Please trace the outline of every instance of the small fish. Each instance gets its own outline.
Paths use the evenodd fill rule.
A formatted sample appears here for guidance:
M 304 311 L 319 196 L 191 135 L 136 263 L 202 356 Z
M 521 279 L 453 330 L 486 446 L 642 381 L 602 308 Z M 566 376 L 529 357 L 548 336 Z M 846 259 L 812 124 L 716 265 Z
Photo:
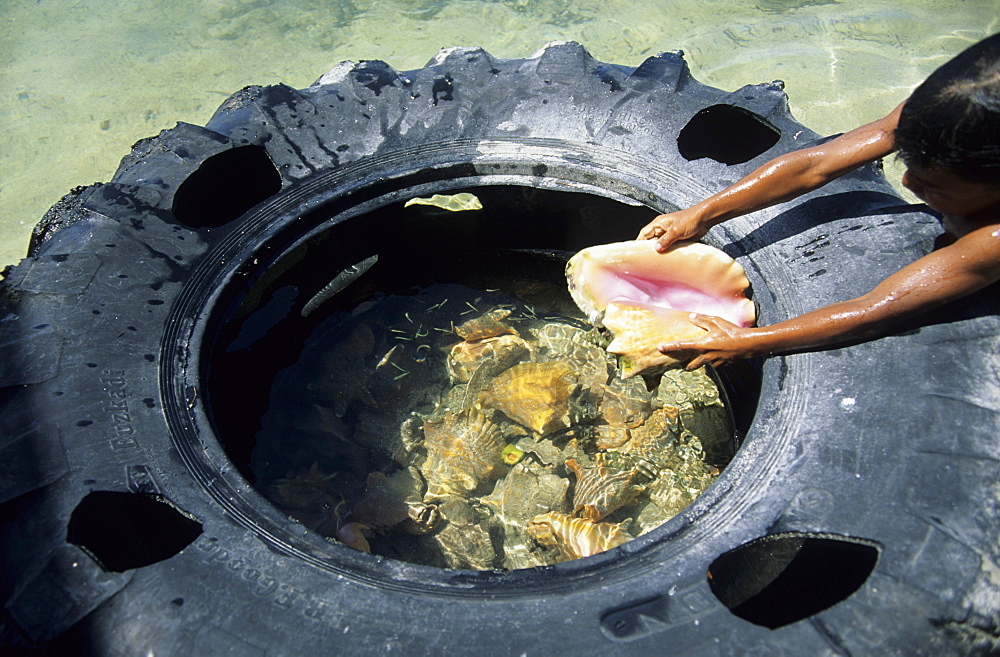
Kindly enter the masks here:
M 392 356 L 398 348 L 398 345 L 395 345 L 384 355 L 375 368 L 376 371 L 388 363 L 390 363 Z M 399 366 L 392 363 L 396 367 L 400 370 Z
M 338 274 L 306 303 L 301 310 L 301 316 L 306 317 L 327 300 L 343 290 L 370 269 L 378 261 L 378 255 L 376 254 L 346 268 Z

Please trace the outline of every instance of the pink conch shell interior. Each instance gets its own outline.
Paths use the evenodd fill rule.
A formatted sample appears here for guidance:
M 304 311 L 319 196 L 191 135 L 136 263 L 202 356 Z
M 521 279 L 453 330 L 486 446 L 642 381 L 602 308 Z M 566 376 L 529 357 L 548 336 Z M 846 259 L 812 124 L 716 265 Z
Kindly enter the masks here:
M 739 326 L 746 327 L 754 324 L 756 317 L 754 304 L 746 296 L 749 282 L 742 267 L 722 251 L 701 243 L 684 242 L 676 244 L 664 253 L 658 253 L 652 239 L 600 245 L 584 249 L 571 258 L 567 266 L 567 277 L 571 296 L 594 324 L 610 331 L 614 338 L 607 351 L 621 355 L 623 379 L 639 374 L 653 374 L 682 363 L 657 352 L 656 346 L 666 341 L 698 337 L 704 330 L 690 322 L 688 315 L 693 312 L 721 317 Z

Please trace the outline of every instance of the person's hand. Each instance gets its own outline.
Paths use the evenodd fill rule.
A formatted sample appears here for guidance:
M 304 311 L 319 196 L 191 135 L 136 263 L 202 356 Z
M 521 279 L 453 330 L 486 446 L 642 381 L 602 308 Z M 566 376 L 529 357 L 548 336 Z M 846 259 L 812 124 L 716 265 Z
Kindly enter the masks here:
M 753 329 L 740 327 L 720 317 L 695 313 L 691 313 L 689 318 L 692 323 L 707 331 L 702 337 L 665 343 L 656 346 L 659 352 L 669 354 L 682 361 L 690 359 L 685 366 L 686 370 L 691 371 L 705 365 L 719 366 L 738 359 L 761 355 L 754 347 L 750 339 Z
M 668 249 L 674 242 L 682 240 L 700 240 L 708 231 L 708 227 L 702 225 L 690 210 L 681 210 L 676 212 L 657 216 L 639 232 L 638 239 L 656 239 L 656 250 L 661 253 Z

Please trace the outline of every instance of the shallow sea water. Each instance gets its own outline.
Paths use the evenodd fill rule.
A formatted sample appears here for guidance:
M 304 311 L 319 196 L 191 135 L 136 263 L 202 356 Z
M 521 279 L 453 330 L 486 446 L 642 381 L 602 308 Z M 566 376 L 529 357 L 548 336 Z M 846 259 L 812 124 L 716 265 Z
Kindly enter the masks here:
M 681 49 L 699 81 L 730 91 L 746 84 L 783 79 L 795 118 L 823 135 L 841 132 L 884 115 L 932 70 L 971 43 L 1000 30 L 995 0 L 900 0 L 891 4 L 869 0 L 654 0 L 638 3 L 627 0 L 337 0 L 136 0 L 124 3 L 101 0 L 0 0 L 0 267 L 23 258 L 31 230 L 46 210 L 74 186 L 108 180 L 133 143 L 182 121 L 203 125 L 226 96 L 245 85 L 283 83 L 302 88 L 343 60 L 382 59 L 401 71 L 421 67 L 443 47 L 477 45 L 502 59 L 527 57 L 552 40 L 579 40 L 597 59 L 633 67 L 660 51 Z M 887 162 L 890 179 L 898 179 L 899 168 Z

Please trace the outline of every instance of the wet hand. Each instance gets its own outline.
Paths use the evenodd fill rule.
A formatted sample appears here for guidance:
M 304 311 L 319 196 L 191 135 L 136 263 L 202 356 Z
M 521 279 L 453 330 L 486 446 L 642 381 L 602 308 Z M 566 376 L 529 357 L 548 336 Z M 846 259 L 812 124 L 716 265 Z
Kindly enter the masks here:
M 657 216 L 639 232 L 638 239 L 652 239 L 657 241 L 656 250 L 663 253 L 674 243 L 681 240 L 700 240 L 707 232 L 707 228 L 703 227 L 686 209 L 676 212 Z
M 690 359 L 684 369 L 691 371 L 705 365 L 720 366 L 738 359 L 760 355 L 755 349 L 750 339 L 753 329 L 740 327 L 719 317 L 695 313 L 691 313 L 689 318 L 692 323 L 707 331 L 702 337 L 665 343 L 656 346 L 659 352 L 670 355 L 682 361 Z

